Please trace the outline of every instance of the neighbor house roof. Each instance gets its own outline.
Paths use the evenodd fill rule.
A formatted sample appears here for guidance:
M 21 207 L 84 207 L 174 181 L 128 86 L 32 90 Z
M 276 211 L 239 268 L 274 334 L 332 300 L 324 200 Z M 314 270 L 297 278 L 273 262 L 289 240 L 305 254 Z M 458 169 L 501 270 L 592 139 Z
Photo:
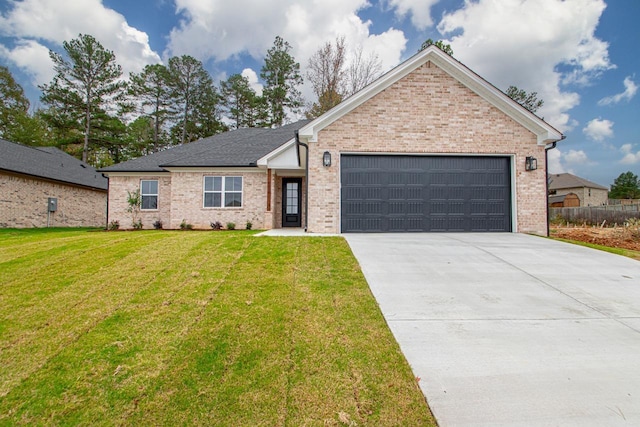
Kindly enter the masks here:
M 560 174 L 549 174 L 549 190 L 555 190 L 571 188 L 592 188 L 597 189 L 608 190 L 608 188 L 604 186 L 597 184 L 580 177 L 567 173 Z
M 0 139 L 0 170 L 27 175 L 34 177 L 103 190 L 108 190 L 108 180 L 89 165 L 54 147 L 41 147 L 27 146 Z
M 164 172 L 167 168 L 184 167 L 256 167 L 258 160 L 295 138 L 295 131 L 308 122 L 308 119 L 274 129 L 268 128 L 243 128 L 219 134 L 196 141 L 167 149 L 162 151 L 101 169 L 104 172 Z
M 564 138 L 563 134 L 539 117 L 532 113 L 510 98 L 503 92 L 484 79 L 457 60 L 434 45 L 432 45 L 418 53 L 379 78 L 332 109 L 300 129 L 299 133 L 300 139 L 313 142 L 317 140 L 317 136 L 320 131 L 332 123 L 428 62 L 432 63 L 487 101 L 537 136 L 539 146 L 558 141 Z

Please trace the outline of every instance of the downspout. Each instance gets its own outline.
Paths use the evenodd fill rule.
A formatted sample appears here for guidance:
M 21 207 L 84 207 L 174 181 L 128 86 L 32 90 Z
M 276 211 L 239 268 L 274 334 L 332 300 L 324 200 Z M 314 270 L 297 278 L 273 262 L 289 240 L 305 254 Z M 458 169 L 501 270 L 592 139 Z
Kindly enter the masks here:
M 546 227 L 546 232 L 547 238 L 550 233 L 550 229 L 549 225 L 550 221 L 549 205 L 548 201 L 549 193 L 549 183 L 548 160 L 548 151 L 555 149 L 558 141 L 553 141 L 550 146 L 545 146 L 545 172 L 547 175 L 545 181 L 545 189 L 547 197 L 546 210 L 546 220 L 547 218 Z M 563 140 L 567 137 L 564 135 L 562 135 L 560 140 Z
M 305 226 L 304 228 L 305 234 L 308 230 L 308 205 L 309 183 L 309 148 L 308 144 L 301 142 L 299 138 L 299 133 L 296 129 L 295 135 L 298 157 L 298 161 L 300 164 L 300 159 L 299 146 L 305 147 Z
M 109 201 L 110 185 L 110 181 L 107 176 L 104 175 L 106 174 L 102 174 L 103 177 L 107 179 L 107 189 L 106 208 L 106 220 L 105 229 L 109 231 Z

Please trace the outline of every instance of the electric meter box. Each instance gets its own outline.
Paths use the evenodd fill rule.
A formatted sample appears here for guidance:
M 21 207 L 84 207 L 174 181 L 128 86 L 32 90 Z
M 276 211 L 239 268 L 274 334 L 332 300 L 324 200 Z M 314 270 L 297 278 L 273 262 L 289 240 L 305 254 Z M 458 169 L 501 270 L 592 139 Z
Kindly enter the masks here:
M 48 198 L 48 212 L 56 212 L 57 210 L 57 198 Z

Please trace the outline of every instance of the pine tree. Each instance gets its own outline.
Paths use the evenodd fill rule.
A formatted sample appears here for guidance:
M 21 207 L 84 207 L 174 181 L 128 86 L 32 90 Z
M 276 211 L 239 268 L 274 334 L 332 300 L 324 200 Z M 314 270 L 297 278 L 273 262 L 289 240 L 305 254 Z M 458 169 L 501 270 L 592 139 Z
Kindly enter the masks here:
M 611 186 L 611 190 L 608 196 L 612 199 L 640 199 L 640 181 L 637 175 L 633 174 L 630 170 L 619 175 Z
M 302 94 L 297 87 L 303 84 L 303 79 L 300 73 L 300 65 L 295 60 L 290 52 L 292 48 L 289 43 L 285 41 L 279 36 L 276 36 L 273 47 L 268 50 L 260 75 L 261 79 L 265 81 L 265 87 L 263 93 L 269 107 L 270 113 L 270 124 L 276 126 L 281 126 L 285 121 L 287 112 L 297 113 L 303 104 Z
M 162 64 L 146 65 L 142 72 L 138 74 L 132 73 L 130 77 L 129 93 L 139 102 L 143 110 L 143 116 L 151 118 L 153 122 L 153 134 L 151 140 L 150 148 L 141 149 L 148 154 L 156 151 L 163 147 L 166 143 L 163 130 L 166 122 L 171 116 L 171 89 L 169 79 L 169 70 Z
M 125 84 L 121 79 L 122 73 L 121 67 L 115 62 L 115 53 L 104 48 L 93 36 L 80 34 L 79 37 L 63 44 L 68 60 L 58 53 L 50 51 L 50 56 L 54 64 L 55 75 L 51 83 L 39 86 L 43 93 L 41 100 L 53 109 L 47 116 L 53 125 L 65 126 L 64 133 L 69 134 L 76 130 L 82 134 L 82 160 L 86 162 L 93 143 L 93 121 L 105 118 L 112 111 L 116 111 L 118 102 L 123 100 Z
M 173 57 L 169 59 L 169 82 L 173 104 L 174 112 L 178 120 L 171 130 L 172 138 L 175 143 L 183 144 L 202 137 L 210 136 L 225 129 L 219 119 L 219 108 L 220 98 L 209 74 L 199 60 L 187 55 L 179 57 Z
M 222 104 L 225 110 L 227 118 L 233 122 L 232 128 L 253 127 L 259 127 L 264 126 L 268 118 L 268 113 L 266 109 L 266 105 L 262 97 L 258 96 L 253 88 L 251 87 L 247 78 L 239 74 L 234 74 L 225 81 L 221 82 L 221 86 Z

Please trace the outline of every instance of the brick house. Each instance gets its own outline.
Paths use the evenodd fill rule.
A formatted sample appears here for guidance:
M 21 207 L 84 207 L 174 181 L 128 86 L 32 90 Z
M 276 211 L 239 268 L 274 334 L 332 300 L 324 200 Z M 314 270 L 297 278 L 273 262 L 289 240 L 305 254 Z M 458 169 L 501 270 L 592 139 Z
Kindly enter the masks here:
M 241 228 L 249 220 L 255 228 L 304 227 L 310 232 L 501 231 L 547 234 L 546 146 L 563 138 L 560 132 L 515 102 L 454 58 L 431 45 L 315 120 L 299 122 L 276 129 L 240 129 L 103 169 L 110 179 L 109 218 L 126 224 L 126 191 L 140 188 L 143 195 L 143 223 L 146 228 L 157 219 L 170 228 L 177 228 L 183 219 L 199 228 L 208 228 L 211 221 L 234 222 Z
M 608 188 L 604 186 L 597 184 L 580 177 L 567 173 L 560 174 L 550 174 L 548 180 L 548 185 L 550 197 L 566 196 L 571 193 L 577 196 L 579 200 L 578 206 L 600 206 L 608 204 Z
M 36 147 L 26 146 L 0 139 L 0 227 L 22 228 L 39 227 L 76 227 L 81 226 L 102 227 L 106 225 L 108 180 L 90 166 L 54 147 Z

